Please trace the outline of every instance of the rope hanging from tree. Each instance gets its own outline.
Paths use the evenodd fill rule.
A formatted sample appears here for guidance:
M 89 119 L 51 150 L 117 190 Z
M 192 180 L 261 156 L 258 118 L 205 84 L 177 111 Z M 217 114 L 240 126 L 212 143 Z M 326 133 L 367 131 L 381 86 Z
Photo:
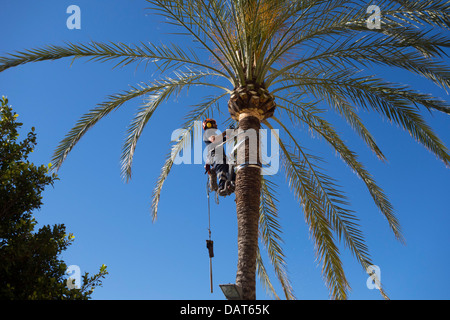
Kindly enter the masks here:
M 210 288 L 212 294 L 213 292 L 213 284 L 212 263 L 212 258 L 214 257 L 213 246 L 213 242 L 211 239 L 211 233 L 210 212 L 210 198 L 209 193 L 210 195 L 209 182 L 209 177 L 207 180 L 207 184 L 206 188 L 207 188 L 208 209 L 208 230 L 209 238 L 206 242 L 206 246 L 208 250 L 209 255 L 210 277 Z

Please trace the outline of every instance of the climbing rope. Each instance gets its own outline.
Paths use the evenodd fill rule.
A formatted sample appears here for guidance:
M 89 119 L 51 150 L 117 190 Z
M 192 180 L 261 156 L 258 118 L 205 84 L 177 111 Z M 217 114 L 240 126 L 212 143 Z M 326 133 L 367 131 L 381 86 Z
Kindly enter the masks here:
M 211 239 L 211 233 L 210 204 L 210 198 L 209 193 L 210 195 L 209 181 L 210 177 L 208 177 L 207 182 L 206 188 L 207 188 L 208 209 L 208 232 L 209 238 L 206 242 L 206 246 L 208 250 L 209 255 L 210 279 L 210 285 L 211 293 L 213 293 L 213 285 L 212 264 L 212 258 L 214 257 L 213 246 L 213 242 Z

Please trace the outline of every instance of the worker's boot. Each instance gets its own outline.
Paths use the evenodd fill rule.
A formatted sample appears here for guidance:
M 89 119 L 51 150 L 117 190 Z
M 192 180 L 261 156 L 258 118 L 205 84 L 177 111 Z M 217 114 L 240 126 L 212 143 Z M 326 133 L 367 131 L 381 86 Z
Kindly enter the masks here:
M 227 178 L 225 173 L 221 172 L 219 178 L 219 182 L 218 191 L 217 191 L 219 196 L 224 196 L 228 195 L 228 192 L 226 186 Z
M 223 187 L 219 186 L 218 191 L 217 191 L 219 196 L 225 196 L 229 195 L 228 191 L 226 187 Z
M 228 194 L 232 194 L 235 190 L 235 185 L 234 181 L 227 181 L 226 183 L 226 187 Z

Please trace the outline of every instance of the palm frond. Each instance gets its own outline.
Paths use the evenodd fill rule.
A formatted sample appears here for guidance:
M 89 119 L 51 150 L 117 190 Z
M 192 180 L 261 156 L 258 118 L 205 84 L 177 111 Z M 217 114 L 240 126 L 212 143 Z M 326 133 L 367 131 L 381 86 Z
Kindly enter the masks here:
M 71 57 L 73 60 L 81 58 L 88 58 L 88 61 L 104 62 L 108 61 L 117 60 L 115 67 L 120 67 L 128 65 L 132 63 L 152 63 L 156 65 L 163 71 L 165 71 L 183 66 L 192 66 L 204 68 L 220 75 L 230 80 L 230 76 L 216 68 L 202 62 L 191 49 L 188 53 L 180 47 L 174 44 L 170 46 L 163 45 L 157 46 L 151 43 L 141 43 L 141 46 L 134 45 L 130 46 L 119 42 L 115 43 L 111 42 L 107 43 L 95 42 L 94 41 L 85 44 L 79 43 L 78 44 L 67 42 L 63 45 L 50 45 L 39 48 L 31 49 L 8 54 L 5 56 L 0 57 L 0 72 L 9 68 L 32 62 L 36 62 L 50 60 L 54 60 Z
M 333 231 L 337 232 L 339 237 L 343 234 L 346 241 L 351 244 L 349 238 L 360 245 L 355 247 L 356 252 L 363 252 L 364 246 L 360 241 L 360 237 L 353 238 L 349 236 L 345 226 L 352 231 L 355 224 L 353 220 L 356 220 L 350 210 L 340 207 L 346 204 L 346 199 L 337 189 L 332 179 L 318 172 L 317 168 L 310 162 L 311 155 L 307 156 L 296 143 L 297 154 L 290 152 L 280 138 L 279 143 L 282 150 L 282 163 L 287 175 L 287 179 L 292 191 L 302 205 L 306 221 L 310 228 L 311 235 L 314 242 L 317 256 L 322 265 L 322 272 L 332 297 L 336 299 L 346 299 L 348 291 L 350 287 L 346 278 L 339 255 L 339 250 L 335 242 Z M 264 125 L 273 128 L 266 120 Z
M 176 78 L 170 78 L 168 77 L 161 81 L 157 81 L 156 85 L 159 89 L 148 98 L 148 102 L 142 107 L 141 107 L 129 126 L 126 139 L 122 149 L 121 162 L 122 163 L 121 167 L 122 177 L 128 181 L 131 177 L 131 171 L 133 159 L 137 143 L 146 125 L 158 107 L 171 96 L 174 94 L 178 96 L 183 89 L 194 85 L 198 86 L 199 85 L 219 88 L 223 90 L 227 93 L 231 93 L 229 90 L 214 83 L 199 81 L 202 78 L 206 77 L 217 76 L 217 74 L 213 73 L 189 70 L 189 72 L 175 72 Z
M 370 260 L 367 247 L 364 243 L 364 240 L 356 222 L 358 220 L 352 210 L 341 208 L 338 205 L 348 205 L 346 198 L 334 189 L 334 184 L 332 179 L 322 174 L 315 173 L 313 164 L 307 161 L 308 165 L 316 180 L 325 195 L 329 194 L 332 196 L 327 196 L 327 202 L 331 206 L 334 217 L 330 216 L 330 221 L 333 221 L 333 225 L 340 240 L 344 236 L 345 241 L 364 269 L 370 264 Z M 307 155 L 304 153 L 296 140 L 290 132 L 291 131 L 286 131 L 299 152 L 307 159 Z M 335 197 L 336 204 L 333 208 L 333 197 Z M 280 124 L 281 122 L 276 118 L 273 119 Z M 283 126 L 284 130 L 288 129 L 284 126 Z
M 429 95 L 426 95 L 410 90 L 405 86 L 400 86 L 393 83 L 387 83 L 375 78 L 367 77 L 358 78 L 348 77 L 344 74 L 338 79 L 329 74 L 327 78 L 303 78 L 295 81 L 295 85 L 299 86 L 317 97 L 325 99 L 330 105 L 340 109 L 345 108 L 349 110 L 345 97 L 367 110 L 374 110 L 390 121 L 397 124 L 411 135 L 415 139 L 434 154 L 448 166 L 450 163 L 450 157 L 448 149 L 416 109 L 416 106 L 423 105 L 428 109 L 435 109 L 441 111 L 450 111 L 450 108 L 446 102 L 436 99 Z
M 287 275 L 286 264 L 284 260 L 284 254 L 281 245 L 282 240 L 280 235 L 281 231 L 281 228 L 278 222 L 278 213 L 276 205 L 275 184 L 262 176 L 261 180 L 262 186 L 260 201 L 260 216 L 259 220 L 260 232 L 260 237 L 264 244 L 279 281 L 282 286 L 286 299 L 290 300 L 295 298 L 291 284 Z
M 335 100 L 331 100 L 327 99 L 328 104 L 336 109 L 339 113 L 362 139 L 366 144 L 376 155 L 379 159 L 385 161 L 386 158 L 377 144 L 374 138 L 367 128 L 364 125 L 361 119 L 356 112 L 352 106 L 339 96 Z M 290 100 L 279 96 L 274 96 L 280 100 L 290 103 Z
M 256 267 L 258 278 L 259 278 L 261 283 L 268 293 L 275 297 L 275 299 L 279 300 L 280 299 L 275 290 L 271 282 L 264 264 L 262 257 L 261 256 L 260 249 L 258 246 L 256 261 Z
M 450 29 L 450 6 L 448 1 L 401 1 L 397 1 L 402 7 L 401 9 L 393 10 L 383 10 L 383 19 L 389 22 L 395 22 L 399 21 L 423 25 L 427 25 L 444 29 Z
M 346 247 L 348 247 L 359 262 L 365 271 L 372 264 L 370 256 L 362 233 L 357 222 L 358 220 L 353 211 L 343 207 L 348 205 L 347 199 L 338 189 L 333 179 L 319 172 L 317 168 L 308 158 L 318 159 L 305 153 L 292 135 L 282 123 L 278 119 L 274 118 L 283 128 L 288 134 L 295 147 L 297 154 L 289 152 L 284 143 L 280 139 L 280 145 L 284 153 L 283 162 L 291 188 L 302 203 L 304 211 L 310 209 L 310 206 L 318 206 L 311 211 L 324 216 L 320 219 L 325 219 L 332 231 L 336 233 L 339 241 L 343 240 Z M 346 297 L 346 292 L 349 288 L 342 270 L 342 274 L 336 274 L 330 275 L 335 271 L 330 271 L 330 262 L 326 262 L 325 254 L 319 251 L 320 246 L 318 243 L 321 239 L 315 239 L 317 252 L 320 259 L 324 260 L 323 268 L 326 279 L 334 298 L 342 299 Z M 336 251 L 330 254 L 330 259 L 334 259 L 338 258 L 339 253 L 336 246 Z M 380 293 L 385 299 L 389 299 L 384 289 L 380 287 Z M 306 197 L 312 197 L 314 194 L 316 198 L 315 201 L 300 198 L 301 196 Z M 339 260 L 336 260 L 335 270 L 341 271 L 339 265 Z M 321 233 L 312 231 L 313 238 Z M 304 173 L 307 178 L 302 181 L 300 178 Z M 326 238 L 331 243 L 333 242 L 332 238 Z M 308 206 L 306 206 L 307 201 L 311 201 Z M 271 126 L 266 121 L 266 125 Z M 314 228 L 311 224 L 309 228 Z M 305 215 L 309 214 L 305 211 Z
M 310 228 L 311 237 L 314 242 L 317 258 L 322 264 L 322 273 L 331 295 L 335 299 L 346 299 L 349 285 L 344 273 L 342 263 L 339 257 L 339 250 L 335 243 L 331 223 L 326 219 L 324 205 L 321 200 L 315 193 L 316 191 L 309 181 L 310 177 L 301 166 L 301 162 L 291 153 L 287 153 L 283 146 L 284 157 L 283 155 L 283 165 L 287 172 L 288 179 L 291 186 L 302 205 L 305 216 L 306 223 Z
M 296 68 L 309 65 L 312 70 L 319 65 L 336 68 L 343 65 L 360 68 L 372 64 L 381 64 L 405 69 L 423 76 L 444 88 L 449 89 L 449 70 L 446 64 L 437 59 L 447 54 L 442 49 L 450 46 L 450 39 L 447 33 L 432 33 L 426 28 L 421 29 L 414 26 L 413 21 L 391 23 L 380 29 L 367 29 L 365 18 L 365 7 L 353 7 L 343 10 L 348 3 L 342 5 L 338 14 L 324 11 L 322 16 L 315 18 L 307 28 L 303 25 L 298 26 L 303 32 L 298 32 L 290 38 L 291 41 L 279 46 L 270 60 L 266 62 L 266 69 L 271 68 L 275 71 L 266 79 L 266 84 L 270 84 L 278 77 L 288 72 L 293 73 Z M 284 54 L 296 54 L 296 59 L 278 69 L 273 66 Z M 442 13 L 441 24 L 450 23 L 449 15 Z M 383 9 L 389 11 L 389 7 Z M 382 6 L 383 2 L 377 4 Z
M 52 167 L 54 170 L 58 170 L 70 152 L 87 131 L 105 116 L 122 106 L 126 102 L 154 91 L 161 89 L 162 87 L 156 87 L 142 83 L 135 86 L 128 90 L 121 93 L 110 95 L 107 100 L 85 114 L 80 118 L 74 126 L 60 143 L 56 149 L 52 158 Z
M 356 153 L 350 150 L 334 129 L 332 125 L 322 118 L 312 112 L 308 112 L 301 108 L 294 109 L 284 106 L 280 106 L 281 109 L 285 110 L 294 116 L 299 121 L 306 123 L 311 129 L 317 133 L 334 148 L 343 161 L 358 175 L 365 184 L 374 202 L 384 216 L 387 220 L 396 238 L 402 243 L 405 241 L 401 231 L 400 223 L 395 215 L 393 207 L 389 200 L 382 189 L 378 185 L 374 179 L 364 167 L 363 164 L 358 161 Z M 292 101 L 291 104 L 296 105 Z
M 166 156 L 166 159 L 159 176 L 152 194 L 152 217 L 153 221 L 156 221 L 158 212 L 158 208 L 161 192 L 165 181 L 170 173 L 176 157 L 182 149 L 186 142 L 187 139 L 192 136 L 192 132 L 194 132 L 195 126 L 195 122 L 200 120 L 207 113 L 210 108 L 214 107 L 217 102 L 222 98 L 228 94 L 224 92 L 224 94 L 214 97 L 209 98 L 199 105 L 187 115 L 185 124 L 182 126 L 183 132 L 177 141 L 172 145 L 170 153 Z
M 323 37 L 327 38 L 336 33 L 341 33 L 348 28 L 348 22 L 355 18 L 352 15 L 356 9 L 349 7 L 348 1 L 306 1 L 297 3 L 301 6 L 294 6 L 292 12 L 293 19 L 290 22 L 290 27 L 283 31 L 282 35 L 274 44 L 267 56 L 264 62 L 265 68 L 261 75 L 265 76 L 267 72 L 281 61 L 284 61 L 283 57 L 288 56 L 294 52 L 299 52 L 298 47 L 303 44 L 313 40 L 317 37 Z M 274 75 L 265 80 L 269 85 L 277 75 Z M 358 10 L 359 16 L 362 14 Z M 290 10 L 287 10 L 288 15 Z
M 145 0 L 153 5 L 152 9 L 159 14 L 172 21 L 172 23 L 182 28 L 198 42 L 202 45 L 203 49 L 209 52 L 214 59 L 225 71 L 225 72 L 234 85 L 238 83 L 235 77 L 235 73 L 230 69 L 225 61 L 215 52 L 213 48 L 219 50 L 223 57 L 226 57 L 228 62 L 234 61 L 229 55 L 235 55 L 235 52 L 226 51 L 222 46 L 221 43 L 214 38 L 214 31 L 211 27 L 212 24 L 207 15 L 205 15 L 205 11 L 211 14 L 211 11 L 207 5 L 203 2 L 195 2 L 180 0 Z

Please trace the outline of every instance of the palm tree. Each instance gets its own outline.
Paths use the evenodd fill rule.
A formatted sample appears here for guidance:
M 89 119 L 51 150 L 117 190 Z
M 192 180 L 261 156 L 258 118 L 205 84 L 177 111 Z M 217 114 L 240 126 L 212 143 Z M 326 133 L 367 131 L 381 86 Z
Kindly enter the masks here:
M 450 113 L 450 106 L 441 99 L 418 91 L 406 84 L 389 82 L 377 74 L 374 68 L 385 67 L 404 70 L 423 77 L 445 90 L 450 89 L 450 69 L 445 63 L 445 48 L 450 47 L 450 4 L 446 1 L 379 0 L 377 4 L 382 11 L 381 28 L 368 28 L 367 6 L 345 0 L 147 0 L 153 10 L 194 40 L 208 54 L 206 60 L 191 49 L 182 48 L 176 44 L 160 45 L 145 43 L 131 46 L 120 43 L 98 43 L 53 45 L 9 54 L 0 58 L 0 71 L 27 63 L 65 58 L 87 58 L 93 61 L 114 61 L 120 67 L 135 63 L 155 64 L 160 69 L 160 78 L 150 83 L 141 83 L 126 91 L 108 96 L 106 100 L 82 116 L 56 149 L 53 159 L 54 168 L 58 169 L 81 137 L 102 118 L 134 98 L 147 97 L 130 124 L 121 159 L 123 177 L 129 180 L 137 141 L 156 109 L 170 98 L 193 86 L 206 86 L 215 94 L 207 97 L 188 113 L 184 126 L 185 132 L 172 146 L 155 187 L 152 205 L 153 219 L 157 218 L 159 198 L 164 183 L 173 165 L 175 157 L 194 130 L 195 122 L 221 108 L 219 102 L 226 98 L 230 120 L 238 123 L 240 129 L 280 128 L 281 162 L 291 190 L 300 203 L 314 243 L 317 256 L 322 264 L 323 277 L 333 299 L 344 299 L 348 297 L 349 285 L 343 269 L 338 248 L 340 241 L 349 249 L 365 271 L 372 263 L 356 214 L 350 208 L 345 195 L 334 180 L 318 166 L 318 159 L 299 144 L 299 126 L 305 125 L 315 135 L 323 138 L 364 183 L 373 200 L 398 240 L 404 241 L 400 225 L 387 196 L 326 118 L 323 111 L 332 109 L 348 123 L 379 159 L 386 160 L 384 155 L 358 114 L 358 108 L 376 113 L 407 132 L 448 166 L 450 162 L 449 151 L 420 114 L 423 109 Z M 287 275 L 278 217 L 275 184 L 261 173 L 258 167 L 244 165 L 237 173 L 235 194 L 238 223 L 238 260 L 236 284 L 242 288 L 243 299 L 255 299 L 255 285 L 256 271 L 267 288 L 274 291 L 261 258 L 257 238 L 262 240 L 287 299 L 295 298 Z

